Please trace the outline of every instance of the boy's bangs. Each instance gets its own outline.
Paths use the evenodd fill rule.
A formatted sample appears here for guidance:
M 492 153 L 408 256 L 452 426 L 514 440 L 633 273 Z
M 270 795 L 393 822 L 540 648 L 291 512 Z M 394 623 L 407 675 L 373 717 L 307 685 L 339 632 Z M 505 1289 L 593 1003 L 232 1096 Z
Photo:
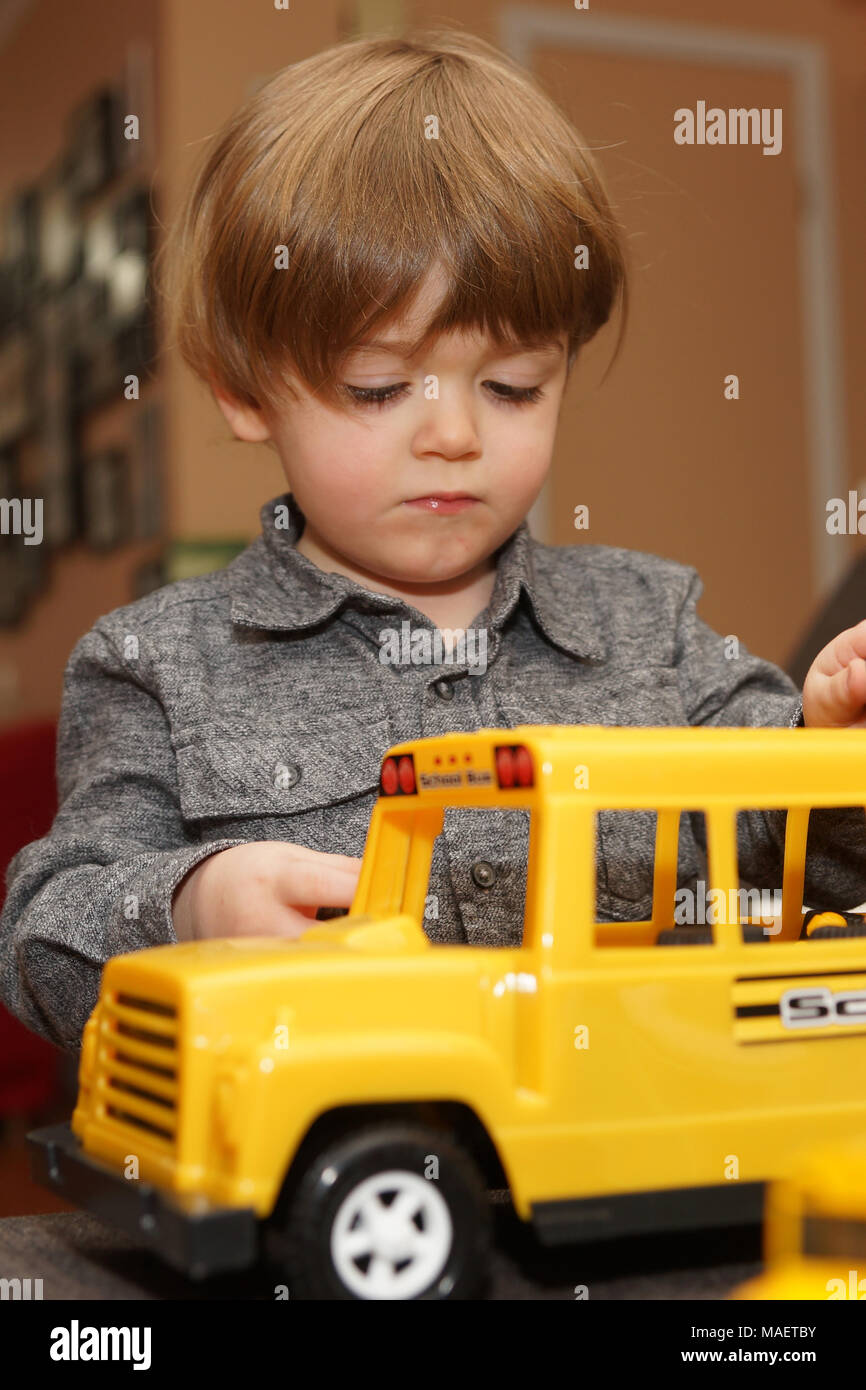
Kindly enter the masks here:
M 346 354 L 403 317 L 434 270 L 441 270 L 441 292 L 400 336 L 416 333 L 415 352 L 451 331 L 489 336 L 502 349 L 567 339 L 569 359 L 606 324 L 619 298 L 623 311 L 616 357 L 627 317 L 627 285 L 622 236 L 591 153 L 573 126 L 524 71 L 474 36 L 446 33 L 416 40 L 369 40 L 348 42 L 279 72 L 237 113 L 211 144 L 167 251 L 166 299 L 184 360 L 201 376 L 247 404 L 276 408 L 295 394 L 295 377 L 322 398 L 340 404 L 338 373 Z
M 456 331 L 489 335 L 501 348 L 546 344 L 566 333 L 571 353 L 605 321 L 591 294 L 609 301 L 619 273 L 609 248 L 580 217 L 589 211 L 569 199 L 551 199 L 549 172 L 542 181 L 536 168 L 526 168 L 521 187 L 487 147 L 443 151 L 436 141 L 405 138 L 406 127 L 417 129 L 421 118 L 403 110 L 394 132 L 360 130 L 342 162 L 342 178 L 332 180 L 320 165 L 310 197 L 304 235 L 292 248 L 293 269 L 271 276 L 266 295 L 274 313 L 275 340 L 285 344 L 295 372 L 320 396 L 336 401 L 336 375 L 343 357 L 367 338 L 379 337 L 406 313 L 430 273 L 441 268 L 445 290 L 411 345 L 418 353 L 441 334 Z M 574 265 L 578 243 L 586 244 L 594 273 Z M 598 280 L 606 282 L 607 292 L 598 296 Z M 339 199 L 328 200 L 328 191 L 338 188 Z
M 455 332 L 488 337 L 503 351 L 546 346 L 565 333 L 571 342 L 575 323 L 580 321 L 581 298 L 574 274 L 560 270 L 570 248 L 561 259 L 553 255 L 539 274 L 539 260 L 523 253 L 497 266 L 486 249 L 468 236 L 460 246 L 435 246 L 425 255 L 407 256 L 404 244 L 388 245 L 381 232 L 378 246 L 358 241 L 349 247 L 342 263 L 350 280 L 367 291 L 362 303 L 360 293 L 336 295 L 320 282 L 293 296 L 280 340 L 288 345 L 292 368 L 319 397 L 337 403 L 338 377 L 346 357 L 360 345 L 398 332 L 406 361 L 428 349 L 441 335 Z M 407 332 L 405 318 L 430 275 L 442 272 L 445 290 L 412 336 Z M 292 327 L 298 319 L 321 326 L 317 333 L 293 336 Z

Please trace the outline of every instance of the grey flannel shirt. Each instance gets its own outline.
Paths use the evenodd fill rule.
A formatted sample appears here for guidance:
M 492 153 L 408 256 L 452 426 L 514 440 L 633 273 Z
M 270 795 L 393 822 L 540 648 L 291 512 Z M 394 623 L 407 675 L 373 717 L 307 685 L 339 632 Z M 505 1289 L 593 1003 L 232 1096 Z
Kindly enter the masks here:
M 59 809 L 48 835 L 19 851 L 9 868 L 0 932 L 0 997 L 30 1028 L 74 1053 L 97 997 L 101 968 L 111 955 L 174 941 L 172 893 L 189 870 L 212 853 L 255 839 L 290 841 L 323 851 L 362 855 L 383 752 L 396 741 L 523 722 L 622 725 L 796 725 L 802 718 L 798 691 L 783 671 L 743 649 L 730 660 L 723 640 L 695 614 L 702 585 L 694 569 L 649 554 L 585 543 L 559 549 L 536 542 L 524 523 L 499 551 L 492 601 L 473 623 L 480 644 L 452 664 L 383 663 L 384 632 L 433 635 L 435 625 L 401 600 L 371 592 L 345 577 L 320 571 L 295 549 L 304 518 L 288 493 L 262 507 L 262 534 L 224 570 L 175 583 L 100 618 L 74 648 L 66 668 L 57 753 Z M 434 851 L 424 927 L 432 941 L 519 945 L 528 847 L 528 812 L 451 807 Z M 653 822 L 651 814 L 614 812 L 601 815 L 597 847 L 597 912 L 600 920 L 646 918 L 651 909 Z M 806 890 L 818 906 L 849 908 L 866 898 L 864 812 L 813 814 Z M 741 816 L 738 839 L 742 882 L 770 889 L 780 884 L 784 814 L 751 811 Z M 679 881 L 693 885 L 707 870 L 702 816 L 682 816 Z

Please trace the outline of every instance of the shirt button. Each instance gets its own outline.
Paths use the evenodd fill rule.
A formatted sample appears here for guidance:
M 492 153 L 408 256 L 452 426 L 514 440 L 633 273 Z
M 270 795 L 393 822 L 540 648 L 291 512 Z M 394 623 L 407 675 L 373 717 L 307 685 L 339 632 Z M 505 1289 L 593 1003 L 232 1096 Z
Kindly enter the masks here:
M 438 696 L 445 701 L 453 699 L 454 693 L 452 682 L 447 679 L 443 678 L 435 682 L 433 688 Z
M 496 874 L 492 865 L 486 861 L 478 861 L 472 866 L 471 873 L 472 877 L 477 886 L 484 888 L 488 888 L 492 886 L 495 880 Z
M 297 764 L 289 763 L 283 765 L 279 772 L 280 780 L 279 785 L 283 788 L 289 788 L 293 787 L 300 781 L 301 775 L 300 767 Z

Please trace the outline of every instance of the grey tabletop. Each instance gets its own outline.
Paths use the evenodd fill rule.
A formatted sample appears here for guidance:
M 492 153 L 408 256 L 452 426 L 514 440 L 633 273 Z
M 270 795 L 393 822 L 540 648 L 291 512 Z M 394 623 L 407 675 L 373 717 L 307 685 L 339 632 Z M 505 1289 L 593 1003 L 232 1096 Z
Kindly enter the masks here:
M 492 1300 L 660 1300 L 664 1301 L 725 1300 L 739 1283 L 760 1271 L 760 1231 L 755 1227 L 616 1240 L 602 1244 L 542 1249 L 508 1209 L 495 1212 L 496 1242 L 487 1297 Z M 279 1271 L 263 1265 L 241 1275 L 224 1275 L 198 1284 L 164 1266 L 144 1245 L 83 1213 L 44 1214 L 0 1219 L 0 1278 L 41 1278 L 44 1300 L 138 1300 L 231 1299 L 274 1300 Z

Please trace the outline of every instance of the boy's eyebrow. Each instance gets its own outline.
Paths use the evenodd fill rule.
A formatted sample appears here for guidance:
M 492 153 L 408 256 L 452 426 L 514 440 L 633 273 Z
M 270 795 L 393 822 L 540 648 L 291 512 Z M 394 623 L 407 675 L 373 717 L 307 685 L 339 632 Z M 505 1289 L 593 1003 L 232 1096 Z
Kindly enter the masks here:
M 414 341 L 402 339 L 376 339 L 359 345 L 350 351 L 360 353 L 367 351 L 384 350 L 406 357 L 410 355 L 415 345 Z M 524 342 L 496 350 L 495 356 L 514 356 L 523 353 L 552 354 L 561 355 L 564 349 L 562 342 L 553 342 L 546 344 Z

